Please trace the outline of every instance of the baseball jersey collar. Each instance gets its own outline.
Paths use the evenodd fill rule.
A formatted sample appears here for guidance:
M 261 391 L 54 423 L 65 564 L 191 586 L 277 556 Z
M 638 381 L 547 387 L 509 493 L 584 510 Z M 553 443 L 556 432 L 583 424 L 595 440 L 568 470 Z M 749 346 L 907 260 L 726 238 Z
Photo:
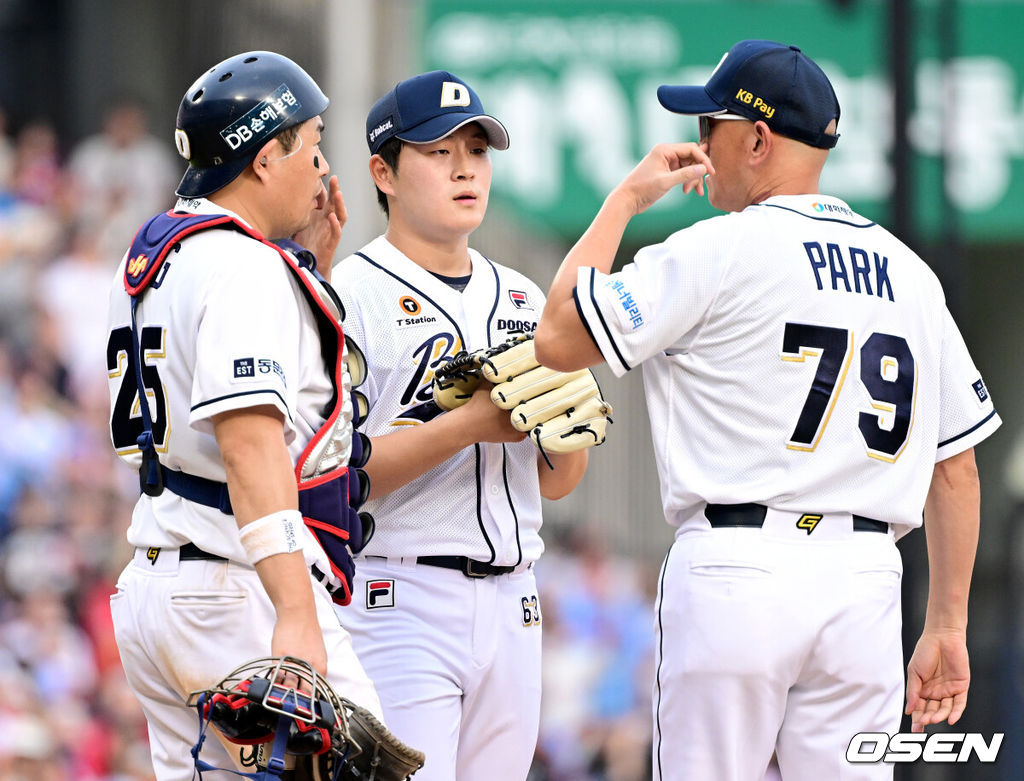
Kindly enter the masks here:
M 234 212 L 205 198 L 178 198 L 174 210 L 178 212 L 185 212 L 193 214 L 221 214 L 229 216 L 245 226 L 254 230 L 253 226 L 240 216 Z
M 833 196 L 818 194 L 802 194 L 798 195 L 781 195 L 773 196 L 758 204 L 753 205 L 747 208 L 774 207 L 796 212 L 813 219 L 832 219 L 854 224 L 870 225 L 874 223 L 855 212 L 842 200 Z
M 430 279 L 437 280 L 436 276 L 412 259 L 407 256 L 390 242 L 385 235 L 380 235 L 363 249 L 374 258 L 375 254 L 388 265 L 391 270 L 399 272 L 404 276 L 421 280 Z M 485 262 L 482 256 L 472 248 L 468 248 L 472 267 L 471 274 L 473 278 L 478 276 L 477 272 Z

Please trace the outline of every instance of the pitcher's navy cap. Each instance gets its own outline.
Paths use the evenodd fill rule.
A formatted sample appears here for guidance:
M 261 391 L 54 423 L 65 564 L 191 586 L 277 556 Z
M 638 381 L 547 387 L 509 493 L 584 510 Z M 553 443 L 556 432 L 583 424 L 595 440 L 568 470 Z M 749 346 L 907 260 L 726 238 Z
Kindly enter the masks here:
M 711 116 L 726 112 L 734 113 L 753 121 L 763 120 L 772 131 L 815 147 L 827 149 L 835 146 L 839 136 L 824 133 L 830 121 L 839 119 L 840 107 L 831 83 L 821 68 L 796 47 L 763 40 L 743 40 L 727 51 L 705 86 L 660 86 L 657 93 L 660 103 L 670 111 L 683 114 Z
M 471 122 L 478 122 L 486 133 L 489 145 L 501 151 L 509 147 L 508 132 L 500 121 L 484 112 L 480 99 L 473 90 L 460 79 L 447 71 L 431 71 L 402 81 L 378 101 L 369 112 L 366 123 L 367 140 L 371 154 L 375 154 L 386 141 L 393 137 L 412 143 L 429 143 L 442 139 L 460 127 Z

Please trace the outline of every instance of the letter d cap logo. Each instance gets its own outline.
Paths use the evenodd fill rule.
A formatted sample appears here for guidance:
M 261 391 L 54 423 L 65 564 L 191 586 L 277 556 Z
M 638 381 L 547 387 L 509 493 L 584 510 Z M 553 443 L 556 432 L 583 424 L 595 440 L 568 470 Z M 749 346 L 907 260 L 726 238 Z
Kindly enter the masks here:
M 471 101 L 469 90 L 461 83 L 449 81 L 444 81 L 442 85 L 440 103 L 441 108 L 460 106 L 468 106 Z

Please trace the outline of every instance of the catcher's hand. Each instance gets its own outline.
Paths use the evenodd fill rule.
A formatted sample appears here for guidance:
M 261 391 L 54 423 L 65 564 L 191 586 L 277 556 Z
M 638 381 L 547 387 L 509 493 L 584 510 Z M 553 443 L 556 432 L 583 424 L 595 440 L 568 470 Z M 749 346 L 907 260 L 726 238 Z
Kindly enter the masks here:
M 548 452 L 568 453 L 603 443 L 612 408 L 602 397 L 595 378 L 589 369 L 566 373 L 554 371 L 539 364 L 534 353 L 532 335 L 518 334 L 498 346 L 469 353 L 462 351 L 449 363 L 437 370 L 433 384 L 434 401 L 444 409 L 452 409 L 466 402 L 482 379 L 492 383 L 491 399 L 499 407 L 510 411 L 512 424 L 520 431 L 527 432 L 546 457 Z

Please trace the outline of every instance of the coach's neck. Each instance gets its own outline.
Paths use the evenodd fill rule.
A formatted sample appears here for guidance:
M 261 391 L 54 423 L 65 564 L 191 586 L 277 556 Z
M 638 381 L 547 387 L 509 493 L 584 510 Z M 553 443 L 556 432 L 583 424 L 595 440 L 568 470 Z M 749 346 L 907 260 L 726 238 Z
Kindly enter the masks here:
M 758 122 L 746 152 L 747 171 L 750 177 L 745 206 L 760 203 L 773 196 L 811 194 L 820 192 L 820 177 L 828 155 L 828 149 L 820 149 L 772 132 L 763 122 Z M 835 134 L 837 124 L 834 119 L 825 131 L 829 134 Z

